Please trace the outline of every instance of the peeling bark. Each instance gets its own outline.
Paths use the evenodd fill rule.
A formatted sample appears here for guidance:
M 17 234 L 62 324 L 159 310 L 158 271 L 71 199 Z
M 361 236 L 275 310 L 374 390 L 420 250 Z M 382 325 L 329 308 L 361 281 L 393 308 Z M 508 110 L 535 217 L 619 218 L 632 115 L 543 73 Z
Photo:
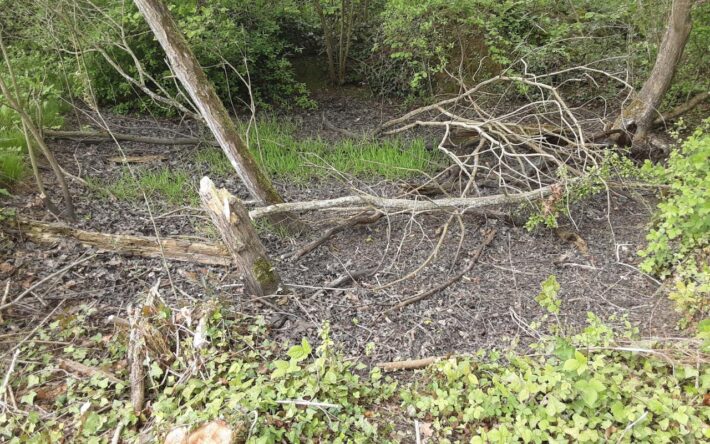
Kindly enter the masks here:
M 217 189 L 208 177 L 202 177 L 199 192 L 203 205 L 232 255 L 237 268 L 243 273 L 247 290 L 258 296 L 262 296 L 275 293 L 278 289 L 280 284 L 280 278 L 259 239 L 246 209 L 236 197 L 232 195 L 225 189 Z

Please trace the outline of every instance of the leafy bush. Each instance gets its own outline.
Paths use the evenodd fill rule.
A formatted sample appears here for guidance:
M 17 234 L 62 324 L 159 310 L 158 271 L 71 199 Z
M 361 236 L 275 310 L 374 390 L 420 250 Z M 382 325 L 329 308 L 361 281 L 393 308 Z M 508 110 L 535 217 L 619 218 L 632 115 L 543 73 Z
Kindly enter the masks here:
M 497 353 L 479 353 L 475 359 L 450 359 L 440 362 L 401 394 L 405 404 L 420 418 L 429 418 L 439 442 L 505 443 L 514 442 L 666 442 L 672 441 L 697 442 L 710 438 L 710 429 L 707 425 L 708 412 L 701 405 L 700 399 L 710 386 L 710 371 L 705 365 L 699 372 L 694 365 L 681 365 L 675 369 L 666 362 L 616 351 L 606 341 L 590 340 L 609 334 L 606 328 L 591 316 L 589 328 L 568 340 L 559 339 L 547 341 L 540 345 L 543 357 L 529 358 L 511 354 L 501 356 Z
M 670 296 L 676 303 L 680 311 L 687 314 L 682 326 L 687 326 L 694 319 L 707 316 L 710 308 L 710 264 L 707 259 L 710 255 L 710 170 L 707 165 L 710 160 L 710 119 L 681 144 L 680 148 L 672 152 L 665 167 L 648 163 L 644 167 L 646 172 L 668 186 L 663 199 L 658 205 L 658 211 L 654 225 L 647 236 L 648 244 L 640 253 L 645 259 L 641 266 L 644 271 L 658 274 L 665 278 L 675 272 L 675 287 Z
M 300 106 L 313 106 L 306 96 L 305 86 L 294 80 L 292 69 L 287 57 L 299 49 L 288 44 L 281 32 L 280 23 L 289 21 L 296 12 L 290 1 L 269 2 L 265 0 L 215 1 L 198 8 L 193 1 L 169 1 L 171 11 L 196 56 L 222 99 L 239 110 L 251 101 L 245 81 L 250 81 L 254 100 L 263 106 L 274 104 L 281 107 Z M 124 27 L 127 43 L 148 74 L 172 95 L 177 92 L 163 52 L 144 20 L 133 4 L 129 3 L 107 7 L 107 12 Z M 100 104 L 118 106 L 118 111 L 145 111 L 158 109 L 155 104 L 138 92 L 109 65 L 100 53 L 87 53 L 87 71 Z M 129 53 L 109 45 L 105 50 L 128 74 L 138 79 L 139 74 Z M 101 35 L 108 34 L 103 39 L 118 40 L 115 29 L 96 29 L 89 36 L 90 41 L 97 41 Z M 148 84 L 151 89 L 157 86 Z
M 30 51 L 20 52 L 10 48 L 10 59 L 15 75 L 20 99 L 28 115 L 35 120 L 38 125 L 47 128 L 55 128 L 61 126 L 63 122 L 62 114 L 66 111 L 66 106 L 62 102 L 60 97 L 61 91 L 56 85 L 58 81 L 57 76 L 37 68 L 41 63 L 42 56 L 38 53 Z M 20 117 L 18 113 L 4 104 L 0 104 L 0 188 L 8 188 L 25 177 L 28 172 L 26 156 L 27 148 Z M 12 85 L 5 66 L 3 62 L 0 66 L 0 73 L 8 85 Z M 0 94 L 0 103 L 4 101 Z
M 442 92 L 456 92 L 460 85 L 448 75 L 460 77 L 466 81 L 486 79 L 506 69 L 536 73 L 547 73 L 575 65 L 593 64 L 594 68 L 615 72 L 631 68 L 630 79 L 635 86 L 640 86 L 647 77 L 654 62 L 658 45 L 667 25 L 665 12 L 669 3 L 656 0 L 640 2 L 628 0 L 591 2 L 582 0 L 559 2 L 548 0 L 419 0 L 388 0 L 381 16 L 381 28 L 376 38 L 369 66 L 368 81 L 377 92 L 408 97 L 420 97 Z M 695 8 L 693 30 L 672 91 L 667 102 L 673 103 L 692 93 L 707 90 L 708 80 L 702 73 L 708 54 L 710 4 L 701 4 Z M 554 79 L 558 83 L 563 82 L 567 77 L 561 75 Z M 524 58 L 526 66 L 513 62 Z

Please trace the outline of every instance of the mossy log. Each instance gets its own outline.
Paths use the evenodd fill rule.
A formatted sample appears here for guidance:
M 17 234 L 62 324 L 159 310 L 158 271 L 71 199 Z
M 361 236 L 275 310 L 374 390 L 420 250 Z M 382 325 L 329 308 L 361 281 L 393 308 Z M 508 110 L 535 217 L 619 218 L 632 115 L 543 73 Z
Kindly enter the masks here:
M 232 254 L 236 266 L 244 275 L 246 290 L 258 296 L 276 293 L 280 283 L 280 278 L 266 252 L 252 224 L 248 212 L 239 199 L 231 194 L 225 189 L 217 189 L 212 181 L 207 177 L 202 177 L 199 192 L 203 205 L 221 236 L 224 243 Z

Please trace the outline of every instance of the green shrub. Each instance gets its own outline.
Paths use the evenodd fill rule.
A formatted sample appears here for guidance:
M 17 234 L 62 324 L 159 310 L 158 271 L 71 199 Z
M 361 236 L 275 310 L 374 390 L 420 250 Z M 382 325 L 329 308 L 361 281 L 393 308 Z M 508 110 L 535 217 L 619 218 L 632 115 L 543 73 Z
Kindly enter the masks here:
M 153 441 L 161 442 L 166 432 L 178 426 L 194 427 L 220 417 L 234 428 L 237 441 L 253 443 L 295 442 L 370 443 L 413 442 L 413 423 L 417 420 L 421 436 L 438 443 L 467 442 L 704 442 L 710 437 L 709 412 L 701 404 L 710 387 L 710 368 L 705 364 L 687 364 L 673 358 L 689 350 L 664 348 L 662 359 L 650 344 L 617 347 L 615 341 L 629 341 L 631 333 L 617 336 L 597 318 L 590 314 L 588 328 L 573 337 L 543 337 L 530 356 L 513 353 L 481 352 L 469 357 L 446 357 L 425 370 L 406 375 L 398 382 L 378 368 L 344 355 L 325 324 L 315 345 L 305 338 L 291 345 L 270 340 L 264 320 L 236 314 L 214 303 L 183 307 L 178 313 L 164 306 L 145 306 L 143 320 L 165 336 L 167 354 L 150 353 L 142 363 L 146 381 L 146 399 L 150 406 L 138 415 L 133 410 L 128 382 L 130 368 L 125 365 L 127 333 L 119 331 L 102 331 L 101 311 L 84 307 L 36 329 L 37 340 L 19 343 L 20 355 L 10 382 L 22 414 L 10 410 L 0 414 L 0 439 L 7 443 L 72 441 L 108 443 L 118 428 L 124 442 L 139 442 L 141 432 L 149 431 Z M 57 380 L 55 363 L 59 357 L 113 373 L 114 380 L 97 371 L 91 378 L 70 373 Z M 52 399 L 43 394 L 59 387 L 62 394 Z M 364 352 L 370 356 L 377 345 L 369 344 Z
M 706 364 L 698 370 L 695 365 L 674 365 L 652 358 L 615 351 L 609 342 L 592 339 L 608 335 L 608 329 L 591 315 L 589 327 L 581 334 L 568 339 L 556 338 L 542 341 L 539 357 L 524 357 L 514 354 L 480 353 L 473 359 L 447 359 L 437 364 L 402 392 L 404 406 L 415 411 L 419 420 L 429 422 L 438 442 L 504 443 L 523 442 L 699 442 L 710 438 L 710 428 L 707 424 L 708 414 L 700 399 L 710 386 L 710 370 Z
M 236 1 L 218 0 L 197 8 L 193 1 L 169 1 L 171 11 L 194 53 L 204 68 L 209 79 L 215 85 L 217 93 L 230 108 L 243 109 L 250 103 L 249 91 L 244 81 L 250 81 L 254 100 L 262 106 L 274 105 L 287 108 L 296 104 L 310 107 L 305 86 L 294 80 L 293 71 L 287 56 L 299 50 L 286 42 L 279 25 L 296 13 L 289 1 L 243 0 Z M 177 92 L 172 74 L 165 62 L 164 53 L 133 4 L 129 2 L 106 7 L 106 11 L 125 28 L 126 40 L 136 57 L 143 63 L 145 71 L 173 96 Z M 150 111 L 175 112 L 159 107 L 119 75 L 99 53 L 89 53 L 86 57 L 88 74 L 100 105 L 117 106 L 116 111 Z M 130 75 L 138 79 L 138 72 L 129 53 L 108 45 L 107 52 Z M 114 29 L 98 29 L 93 32 L 117 40 Z M 90 33 L 88 40 L 97 40 Z M 154 90 L 155 85 L 147 85 Z
M 662 200 L 658 205 L 658 211 L 652 228 L 647 236 L 648 244 L 640 253 L 645 259 L 640 267 L 645 271 L 666 278 L 674 274 L 674 284 L 670 296 L 684 316 L 681 326 L 688 326 L 694 320 L 707 316 L 710 309 L 710 236 L 710 136 L 710 119 L 707 120 L 671 154 L 666 166 L 648 164 L 644 166 L 647 173 L 654 176 L 668 187 Z
M 467 82 L 484 80 L 506 69 L 542 74 L 565 68 L 593 63 L 594 68 L 617 72 L 630 69 L 630 82 L 638 87 L 645 81 L 655 60 L 657 49 L 666 26 L 668 2 L 656 0 L 638 2 L 633 0 L 592 2 L 581 0 L 562 2 L 547 0 L 388 0 L 381 15 L 381 28 L 377 34 L 369 64 L 368 81 L 377 92 L 408 97 L 419 97 L 444 92 L 457 92 L 460 85 L 448 75 L 460 76 Z M 694 11 L 694 26 L 667 103 L 672 104 L 693 93 L 708 90 L 708 79 L 703 73 L 708 53 L 710 3 L 697 5 Z M 579 74 L 570 73 L 557 76 L 553 79 L 558 84 Z M 606 80 L 601 77 L 596 83 L 603 87 Z M 581 95 L 585 89 L 576 88 L 574 92 Z M 525 66 L 515 62 L 519 59 L 525 60 Z
M 710 159 L 710 120 L 705 121 L 705 128 L 698 129 L 676 150 L 672 152 L 665 167 L 648 162 L 645 166 L 646 171 L 653 174 L 669 187 L 658 207 L 659 211 L 653 228 L 648 235 L 649 244 L 641 254 L 646 258 L 641 267 L 646 271 L 666 275 L 676 266 L 684 262 L 689 255 L 698 250 L 707 247 L 710 241 L 710 170 L 707 165 Z
M 59 77 L 37 68 L 42 62 L 42 57 L 40 53 L 31 51 L 21 52 L 9 47 L 10 59 L 16 79 L 22 105 L 27 113 L 34 121 L 36 125 L 46 128 L 55 128 L 61 126 L 63 122 L 63 114 L 67 108 L 63 103 L 60 96 L 61 90 L 55 85 Z M 28 173 L 27 146 L 23 131 L 20 117 L 18 113 L 4 104 L 2 94 L 0 94 L 0 187 L 8 188 L 25 177 Z M 8 85 L 12 85 L 4 61 L 0 66 L 0 73 Z

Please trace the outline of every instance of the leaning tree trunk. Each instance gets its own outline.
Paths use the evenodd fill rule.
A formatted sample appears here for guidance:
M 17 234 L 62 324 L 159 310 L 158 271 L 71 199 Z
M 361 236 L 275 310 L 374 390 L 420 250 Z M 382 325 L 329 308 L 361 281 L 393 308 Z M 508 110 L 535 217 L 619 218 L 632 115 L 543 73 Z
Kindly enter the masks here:
M 261 170 L 249 150 L 240 137 L 236 127 L 181 32 L 174 21 L 170 12 L 162 0 L 133 0 L 143 15 L 166 54 L 170 65 L 183 86 L 195 103 L 211 131 L 232 165 L 252 196 L 259 201 L 266 204 L 274 204 L 283 202 L 270 180 Z M 293 216 L 272 221 L 293 230 L 296 224 Z
M 644 84 L 641 90 L 623 111 L 615 126 L 628 132 L 626 142 L 633 142 L 634 146 L 642 145 L 659 114 L 658 109 L 664 96 L 670 87 L 692 27 L 691 12 L 695 0 L 673 0 L 667 28 L 658 51 L 657 59 L 649 77 Z
M 235 264 L 244 276 L 247 290 L 258 296 L 262 296 L 275 293 L 278 289 L 280 284 L 280 278 L 260 241 L 251 221 L 249 214 L 237 197 L 233 196 L 225 189 L 217 189 L 208 177 L 202 177 L 199 193 L 203 206 L 221 235 L 223 241 L 232 254 Z

